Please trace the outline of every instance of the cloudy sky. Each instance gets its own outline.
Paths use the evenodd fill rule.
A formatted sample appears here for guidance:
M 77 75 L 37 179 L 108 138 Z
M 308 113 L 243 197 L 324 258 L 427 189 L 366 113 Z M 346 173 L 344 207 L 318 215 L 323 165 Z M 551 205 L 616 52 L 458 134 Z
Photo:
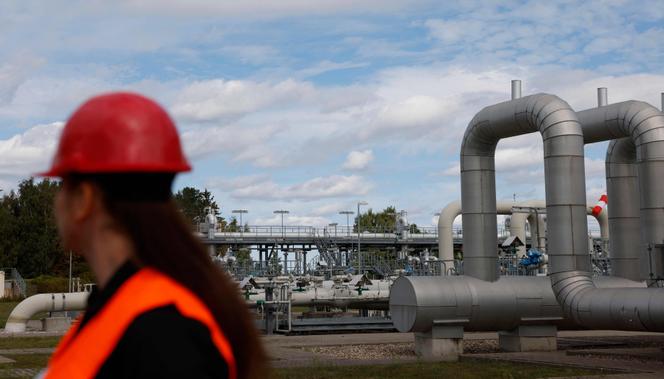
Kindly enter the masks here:
M 113 90 L 133 90 L 155 98 L 168 109 L 177 122 L 194 171 L 179 178 L 176 187 L 193 186 L 212 190 L 226 218 L 235 207 L 250 210 L 244 218 L 252 224 L 277 224 L 273 209 L 289 209 L 288 224 L 346 223 L 338 210 L 355 209 L 357 200 L 366 200 L 374 210 L 390 205 L 408 211 L 410 222 L 433 226 L 435 212 L 459 196 L 458 161 L 460 139 L 470 118 L 484 106 L 509 99 L 510 79 L 523 79 L 523 95 L 544 92 L 557 94 L 578 111 L 596 105 L 596 87 L 608 86 L 610 103 L 635 98 L 659 106 L 664 84 L 664 8 L 659 1 L 464 1 L 462 6 L 443 5 L 441 1 L 395 0 L 334 0 L 226 1 L 220 0 L 44 1 L 1 1 L 0 6 L 0 188 L 9 191 L 20 181 L 48 165 L 60 131 L 69 114 L 90 95 Z M 497 154 L 497 198 L 523 200 L 543 197 L 542 142 L 537 134 L 501 140 Z M 586 146 L 587 193 L 593 203 L 604 190 L 603 159 L 606 143 Z

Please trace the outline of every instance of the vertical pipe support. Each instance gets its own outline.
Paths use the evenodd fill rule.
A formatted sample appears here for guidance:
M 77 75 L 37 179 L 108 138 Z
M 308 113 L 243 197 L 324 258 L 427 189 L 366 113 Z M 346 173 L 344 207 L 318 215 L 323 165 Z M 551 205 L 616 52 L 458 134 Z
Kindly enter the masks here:
M 522 97 L 522 85 L 521 80 L 512 80 L 511 83 L 511 99 L 513 100 L 518 99 Z
M 608 97 L 607 88 L 605 87 L 599 87 L 601 88 L 597 88 L 597 93 L 598 107 L 602 107 L 608 105 Z

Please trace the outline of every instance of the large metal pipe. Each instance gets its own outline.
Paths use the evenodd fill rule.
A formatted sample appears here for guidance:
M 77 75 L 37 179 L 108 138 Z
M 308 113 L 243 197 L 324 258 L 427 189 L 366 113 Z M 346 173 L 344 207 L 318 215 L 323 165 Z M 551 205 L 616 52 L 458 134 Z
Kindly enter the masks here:
M 462 213 L 464 229 L 464 239 L 464 274 L 483 280 L 494 281 L 499 277 L 496 251 L 497 241 L 496 232 L 495 149 L 499 139 L 539 131 L 543 139 L 549 251 L 558 251 L 559 260 L 550 263 L 558 269 L 578 266 L 590 269 L 587 251 L 587 236 L 583 134 L 576 114 L 567 103 L 554 95 L 538 94 L 486 107 L 475 116 L 466 130 L 461 148 L 461 187 L 463 208 Z M 577 251 L 582 244 L 583 250 Z
M 531 240 L 536 237 L 536 242 L 534 245 L 538 250 L 543 251 L 546 249 L 546 230 L 545 215 L 532 213 L 528 213 L 528 222 L 531 228 Z
M 8 333 L 25 332 L 27 321 L 36 314 L 42 312 L 80 311 L 85 309 L 89 292 L 75 292 L 73 293 L 50 293 L 33 295 L 20 302 L 12 311 L 9 316 L 4 331 Z
M 664 114 L 650 104 L 638 101 L 627 101 L 598 108 L 589 109 L 578 113 L 584 132 L 586 143 L 596 142 L 624 137 L 629 137 L 635 145 L 637 160 L 638 187 L 640 208 L 640 228 L 641 232 L 640 249 L 641 261 L 646 263 L 641 265 L 641 279 L 646 280 L 651 279 L 651 273 L 655 276 L 664 276 L 664 260 L 660 250 L 654 247 L 664 242 Z
M 461 203 L 458 199 L 449 203 L 441 210 L 438 221 L 439 253 L 439 259 L 446 261 L 454 261 L 453 251 L 454 247 L 453 223 L 457 216 L 461 215 Z M 534 214 L 527 214 L 527 219 L 531 228 L 531 238 L 537 241 L 535 245 L 538 249 L 543 249 L 546 244 L 546 223 L 541 215 L 535 225 Z M 546 204 L 543 200 L 532 200 L 524 202 L 515 203 L 507 201 L 496 201 L 496 214 L 512 214 L 513 206 L 545 208 Z M 596 218 L 600 228 L 600 235 L 602 239 L 608 240 L 610 235 L 608 210 L 596 215 L 592 213 L 593 206 L 588 204 L 586 212 Z M 521 218 L 518 214 L 514 214 L 511 224 L 510 235 L 517 235 L 523 242 L 525 237 L 525 226 L 520 226 L 522 222 Z
M 664 291 L 642 288 L 621 288 L 642 283 L 622 283 L 618 289 L 596 288 L 589 273 L 591 267 L 588 251 L 585 194 L 584 137 L 578 117 L 565 102 L 552 95 L 535 95 L 485 108 L 472 120 L 466 132 L 461 150 L 461 177 L 464 233 L 466 268 L 466 273 L 474 277 L 438 278 L 401 278 L 395 282 L 390 295 L 390 307 L 395 325 L 400 325 L 399 330 L 429 330 L 434 322 L 462 325 L 474 328 L 507 329 L 532 319 L 532 311 L 519 301 L 530 299 L 509 289 L 511 283 L 502 279 L 495 283 L 486 283 L 497 279 L 496 244 L 496 216 L 494 154 L 497 142 L 503 138 L 540 130 L 544 143 L 545 183 L 549 241 L 548 249 L 552 291 L 565 316 L 576 324 L 592 328 L 599 328 L 660 331 L 664 329 Z M 644 128 L 642 124 L 653 123 L 656 116 L 647 111 L 638 119 L 632 110 L 624 113 L 617 112 L 620 120 L 639 121 L 630 131 L 640 142 L 655 143 L 658 149 L 656 134 L 663 130 L 652 124 Z M 542 296 L 530 293 L 535 314 L 546 315 L 538 322 L 551 323 L 551 318 L 546 313 L 552 310 Z M 647 174 L 658 166 L 639 164 L 640 188 L 645 188 Z M 612 127 L 599 127 L 589 122 L 583 122 L 590 129 L 589 136 L 598 135 Z M 654 191 L 648 191 L 649 195 L 641 197 L 654 203 Z M 615 106 L 598 108 L 604 112 L 615 112 Z M 610 277 L 610 281 L 627 281 Z M 539 279 L 522 279 L 534 283 Z M 652 150 L 638 156 L 653 154 Z M 602 118 L 615 122 L 615 118 Z M 484 315 L 496 316 L 488 319 Z
M 461 203 L 458 199 L 447 204 L 441 211 L 438 220 L 438 236 L 439 252 L 438 256 L 441 260 L 449 262 L 454 260 L 453 250 L 454 246 L 453 237 L 453 222 L 456 217 L 461 214 Z
M 629 101 L 583 111 L 578 113 L 579 120 L 583 124 L 584 136 L 587 142 L 599 141 L 627 136 L 631 138 L 636 148 L 640 202 L 641 248 L 645 251 L 664 241 L 664 164 L 664 115 L 656 108 L 644 102 Z M 632 288 L 607 290 L 595 288 L 587 266 L 588 259 L 583 259 L 584 248 L 579 248 L 578 259 L 570 261 L 568 265 L 556 263 L 562 258 L 557 250 L 550 249 L 549 253 L 551 265 L 550 274 L 553 290 L 567 317 L 588 328 L 631 330 L 664 331 L 664 291 L 656 288 L 636 289 Z M 650 272 L 660 276 L 662 268 L 662 259 L 661 254 L 651 257 L 642 253 L 642 258 L 648 256 L 653 269 L 648 273 L 641 272 L 642 278 L 649 279 Z
M 434 322 L 443 325 L 462 325 L 466 331 L 484 331 L 511 330 L 520 325 L 537 324 L 553 324 L 564 328 L 579 327 L 569 320 L 564 320 L 562 310 L 555 297 L 549 278 L 526 276 L 504 277 L 495 282 L 489 282 L 465 276 L 399 277 L 391 287 L 389 304 L 390 312 L 395 328 L 402 332 L 425 332 L 432 329 Z M 594 279 L 598 287 L 607 288 L 644 287 L 643 283 L 630 281 L 622 278 L 600 277 Z
M 458 199 L 446 205 L 441 211 L 438 221 L 439 251 L 439 258 L 444 261 L 454 261 L 453 250 L 454 245 L 453 238 L 453 223 L 457 216 L 461 215 L 461 203 Z M 515 206 L 532 206 L 530 201 L 518 203 L 507 201 L 498 201 L 496 204 L 497 214 L 504 215 L 512 215 L 512 208 Z M 525 219 L 522 224 L 518 219 L 517 222 L 512 222 L 510 226 L 510 235 L 518 235 L 520 239 L 525 242 Z
M 623 139 L 612 140 L 608 147 L 606 155 L 606 172 L 607 194 L 609 199 L 615 199 L 611 204 L 608 217 L 611 237 L 610 243 L 611 265 L 613 275 L 637 281 L 641 279 L 639 253 L 640 239 L 639 194 L 636 159 L 636 148 L 631 138 L 621 138 Z

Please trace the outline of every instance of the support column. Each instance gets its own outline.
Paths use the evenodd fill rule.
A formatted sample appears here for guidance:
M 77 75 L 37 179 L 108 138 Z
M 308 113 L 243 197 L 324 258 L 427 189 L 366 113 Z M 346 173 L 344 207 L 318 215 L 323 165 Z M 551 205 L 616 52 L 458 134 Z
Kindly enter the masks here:
M 463 352 L 463 326 L 442 326 L 434 325 L 431 331 L 423 333 L 415 333 L 415 351 L 418 356 L 425 359 L 441 360 L 446 361 L 457 361 L 459 357 Z
M 288 275 L 288 253 L 287 251 L 283 251 L 284 261 L 283 273 L 284 275 Z
M 501 351 L 512 352 L 545 351 L 557 351 L 557 327 L 550 325 L 538 325 L 534 326 L 520 326 L 515 329 L 508 331 L 499 331 L 499 346 Z
M 273 304 L 271 303 L 274 299 L 273 293 L 274 289 L 273 284 L 271 283 L 265 286 L 265 301 L 264 305 L 265 315 L 264 313 L 265 321 L 265 327 L 267 335 L 271 335 L 274 333 L 276 321 L 273 309 Z

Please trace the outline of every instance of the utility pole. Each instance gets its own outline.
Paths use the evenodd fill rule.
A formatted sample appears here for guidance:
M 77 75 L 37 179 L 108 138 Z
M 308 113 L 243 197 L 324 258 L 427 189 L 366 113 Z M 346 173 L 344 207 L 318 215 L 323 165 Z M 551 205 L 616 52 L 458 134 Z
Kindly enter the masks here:
M 237 210 L 232 210 L 232 213 L 237 214 L 239 214 L 240 220 L 240 229 L 241 237 L 243 236 L 244 226 L 243 222 L 242 217 L 243 214 L 248 213 L 248 210 L 244 209 L 235 209 Z
M 289 214 L 289 211 L 287 210 L 276 210 L 272 213 L 276 214 L 280 214 L 281 216 L 281 223 L 282 239 L 285 239 L 284 224 L 284 214 Z
M 339 214 L 346 215 L 347 221 L 347 236 L 350 236 L 349 218 L 350 215 L 354 214 L 354 212 L 349 210 L 343 210 L 345 211 L 340 211 Z
M 360 221 L 361 220 L 360 207 L 362 205 L 367 205 L 369 204 L 365 201 L 359 201 L 357 204 L 357 224 L 358 246 L 358 256 L 359 266 L 358 271 L 359 269 L 359 274 L 362 275 L 363 273 L 362 261 L 361 248 L 361 242 Z

